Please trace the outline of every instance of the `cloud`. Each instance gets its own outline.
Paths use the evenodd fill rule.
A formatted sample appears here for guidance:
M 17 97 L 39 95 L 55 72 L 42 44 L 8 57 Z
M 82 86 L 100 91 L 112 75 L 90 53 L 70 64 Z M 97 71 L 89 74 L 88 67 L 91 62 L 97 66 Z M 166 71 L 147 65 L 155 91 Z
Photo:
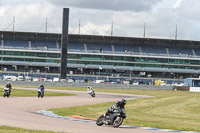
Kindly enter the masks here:
M 124 2 L 121 0 L 113 0 L 109 1 L 101 0 L 42 0 L 17 0 L 13 2 L 10 0 L 2 0 L 4 1 L 2 6 L 0 6 L 0 30 L 3 30 L 7 28 L 7 30 L 12 30 L 12 26 L 8 27 L 12 22 L 15 15 L 15 31 L 36 32 L 45 32 L 45 26 L 46 16 L 48 19 L 48 32 L 53 33 L 61 33 L 62 21 L 62 13 L 63 7 L 70 7 L 69 26 L 69 33 L 77 34 L 78 30 L 79 18 L 82 26 L 81 29 L 81 34 L 102 35 L 110 35 L 111 31 L 111 24 L 113 20 L 114 26 L 114 31 L 113 35 L 118 36 L 143 37 L 143 27 L 146 22 L 146 37 L 151 38 L 159 38 L 174 39 L 175 35 L 175 31 L 176 23 L 178 26 L 178 39 L 200 40 L 199 34 L 200 28 L 200 23 L 199 25 L 200 18 L 199 14 L 200 10 L 200 1 L 192 0 L 189 1 L 185 0 L 180 1 L 170 0 L 167 6 L 165 6 L 166 0 L 150 0 L 124 0 Z
M 181 6 L 182 0 L 176 0 L 175 4 L 174 4 L 173 8 L 179 8 L 180 4 Z
M 8 26 L 13 23 L 13 18 L 15 15 L 15 30 L 18 31 L 37 32 L 44 32 L 45 30 L 45 26 L 46 16 L 48 19 L 48 24 L 49 32 L 51 32 L 55 33 L 60 32 L 62 22 L 61 18 L 62 14 L 62 9 L 59 10 L 54 6 L 50 4 L 43 2 L 45 3 L 41 3 L 33 2 L 35 3 L 17 4 L 16 5 L 10 4 L 5 4 L 4 6 L 0 7 L 0 30 L 12 30 L 12 26 Z
M 153 6 L 154 6 L 158 3 L 162 1 L 163 0 L 49 0 L 49 2 L 53 2 L 51 3 L 56 4 L 64 6 L 68 6 L 80 8 L 93 9 L 104 9 L 108 10 L 123 11 L 137 11 L 135 12 L 146 11 L 151 10 Z

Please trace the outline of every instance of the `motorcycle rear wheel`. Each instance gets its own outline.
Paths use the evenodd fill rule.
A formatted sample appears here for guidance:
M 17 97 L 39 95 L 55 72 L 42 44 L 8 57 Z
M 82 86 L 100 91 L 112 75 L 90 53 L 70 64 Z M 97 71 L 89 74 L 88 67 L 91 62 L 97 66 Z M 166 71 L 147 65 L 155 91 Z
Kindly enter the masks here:
M 105 115 L 101 115 L 96 121 L 96 123 L 98 126 L 102 126 L 104 123 L 103 124 L 104 116 Z
M 123 118 L 121 117 L 116 117 L 113 122 L 113 127 L 115 128 L 119 127 L 122 123 L 123 122 Z
M 45 97 L 44 96 L 44 92 L 41 92 L 41 98 Z

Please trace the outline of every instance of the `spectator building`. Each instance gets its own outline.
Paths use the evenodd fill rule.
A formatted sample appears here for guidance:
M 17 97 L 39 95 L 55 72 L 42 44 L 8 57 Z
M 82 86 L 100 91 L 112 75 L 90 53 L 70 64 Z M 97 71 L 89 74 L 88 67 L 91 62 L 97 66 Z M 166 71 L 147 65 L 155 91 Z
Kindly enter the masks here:
M 164 39 L 142 38 L 127 37 L 107 36 L 81 35 L 69 34 L 67 58 L 67 73 L 87 75 L 101 75 L 118 77 L 121 76 L 150 77 L 171 78 L 176 78 L 199 77 L 200 71 L 200 41 L 180 40 Z M 20 32 L 6 31 L 0 31 L 0 68 L 1 70 L 27 72 L 35 72 L 37 71 L 45 73 L 60 73 L 61 53 L 61 34 L 47 33 Z

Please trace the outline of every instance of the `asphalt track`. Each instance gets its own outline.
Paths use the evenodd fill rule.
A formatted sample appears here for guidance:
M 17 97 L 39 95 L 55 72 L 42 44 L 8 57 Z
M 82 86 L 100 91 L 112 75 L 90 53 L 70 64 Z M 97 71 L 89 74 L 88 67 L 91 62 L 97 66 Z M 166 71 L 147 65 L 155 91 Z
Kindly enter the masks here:
M 74 91 L 62 90 L 50 90 L 46 89 L 46 91 L 51 91 L 77 94 L 77 96 L 71 96 L 49 97 L 40 98 L 34 97 L 12 97 L 8 98 L 0 97 L 0 125 L 30 129 L 39 130 L 45 130 L 61 132 L 74 133 L 131 133 L 162 133 L 164 131 L 139 129 L 135 128 L 134 129 L 122 127 L 114 128 L 111 126 L 102 125 L 104 126 L 98 126 L 93 123 L 88 123 L 77 121 L 68 120 L 50 117 L 37 113 L 38 110 L 46 110 L 51 108 L 64 107 L 78 106 L 83 105 L 92 104 L 115 101 L 121 100 L 123 98 L 128 99 L 126 100 L 132 99 L 148 97 L 149 96 L 135 95 L 131 95 L 104 93 L 96 92 L 96 97 L 94 98 L 90 97 L 87 92 Z M 32 88 L 14 88 L 17 89 L 26 89 L 37 90 Z

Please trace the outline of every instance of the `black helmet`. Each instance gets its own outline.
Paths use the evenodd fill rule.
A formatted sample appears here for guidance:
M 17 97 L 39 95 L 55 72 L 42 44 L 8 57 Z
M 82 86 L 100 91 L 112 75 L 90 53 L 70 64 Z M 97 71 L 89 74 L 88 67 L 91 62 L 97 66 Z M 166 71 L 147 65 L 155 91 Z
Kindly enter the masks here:
M 122 105 L 125 105 L 126 104 L 126 100 L 124 99 L 122 99 L 121 102 Z
M 42 83 L 40 86 L 40 87 L 44 87 Z

